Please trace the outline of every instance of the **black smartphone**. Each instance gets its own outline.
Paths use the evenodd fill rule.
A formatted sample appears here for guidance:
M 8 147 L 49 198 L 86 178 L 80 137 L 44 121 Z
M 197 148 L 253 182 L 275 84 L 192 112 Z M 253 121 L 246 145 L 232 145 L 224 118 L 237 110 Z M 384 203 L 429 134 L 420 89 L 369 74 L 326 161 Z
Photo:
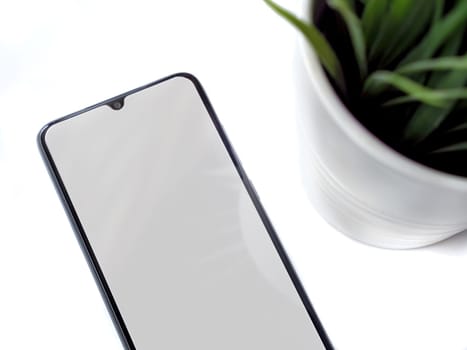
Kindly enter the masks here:
M 305 350 L 332 349 L 331 345 L 273 229 L 198 80 L 190 74 L 179 73 L 125 93 L 50 123 L 43 128 L 39 135 L 40 149 L 123 342 L 127 349 L 149 350 L 160 349 L 231 350 Z

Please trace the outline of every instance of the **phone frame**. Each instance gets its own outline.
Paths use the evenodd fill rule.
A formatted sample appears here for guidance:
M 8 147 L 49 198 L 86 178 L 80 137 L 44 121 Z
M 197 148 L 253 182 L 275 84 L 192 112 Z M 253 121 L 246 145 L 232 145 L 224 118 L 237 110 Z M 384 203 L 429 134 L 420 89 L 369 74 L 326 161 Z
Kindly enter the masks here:
M 195 87 L 213 123 L 215 128 L 237 171 L 246 190 L 254 205 L 295 288 L 323 344 L 327 350 L 334 349 L 294 269 L 260 201 L 255 189 L 245 172 L 219 121 L 215 112 L 201 84 L 196 77 L 189 73 L 181 72 L 163 78 L 98 103 L 48 123 L 40 130 L 37 139 L 40 152 L 69 219 L 73 229 L 106 305 L 123 345 L 129 350 L 137 350 L 133 342 L 107 282 L 77 214 L 46 143 L 45 137 L 49 129 L 54 125 L 71 118 L 76 117 L 91 110 L 123 99 L 127 96 L 138 92 L 176 77 L 182 77 L 191 81 Z

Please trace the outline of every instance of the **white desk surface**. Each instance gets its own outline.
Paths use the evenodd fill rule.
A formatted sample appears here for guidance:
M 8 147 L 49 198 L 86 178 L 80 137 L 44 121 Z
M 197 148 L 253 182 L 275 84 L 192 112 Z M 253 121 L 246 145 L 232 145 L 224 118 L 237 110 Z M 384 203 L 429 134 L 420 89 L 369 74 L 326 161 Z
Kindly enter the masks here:
M 294 98 L 294 65 L 299 64 L 296 32 L 259 1 L 174 0 L 170 1 L 92 1 L 25 0 L 4 2 L 0 17 L 0 347 L 6 349 L 122 349 L 96 286 L 37 150 L 36 135 L 41 126 L 51 120 L 175 72 L 188 70 L 200 79 L 297 270 L 311 300 L 334 345 L 339 349 L 437 349 L 467 349 L 467 233 L 431 247 L 408 251 L 391 251 L 369 247 L 353 241 L 332 229 L 316 214 L 308 202 L 300 181 L 295 121 L 300 105 Z M 297 10 L 300 6 L 291 0 L 289 7 Z

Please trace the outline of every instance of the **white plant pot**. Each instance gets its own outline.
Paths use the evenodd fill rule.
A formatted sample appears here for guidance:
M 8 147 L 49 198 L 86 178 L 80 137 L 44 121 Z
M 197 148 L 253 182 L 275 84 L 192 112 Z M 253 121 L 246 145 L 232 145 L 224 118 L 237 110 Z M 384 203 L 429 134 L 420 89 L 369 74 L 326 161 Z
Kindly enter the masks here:
M 320 214 L 336 229 L 359 241 L 375 246 L 400 249 L 426 246 L 443 240 L 467 228 L 467 178 L 460 177 L 440 172 L 417 163 L 401 155 L 380 141 L 363 127 L 343 105 L 331 86 L 316 56 L 303 38 L 301 42 L 302 70 L 298 75 L 299 125 L 302 171 L 305 186 L 312 202 Z M 303 6 L 305 17 L 308 18 L 313 1 L 307 0 Z

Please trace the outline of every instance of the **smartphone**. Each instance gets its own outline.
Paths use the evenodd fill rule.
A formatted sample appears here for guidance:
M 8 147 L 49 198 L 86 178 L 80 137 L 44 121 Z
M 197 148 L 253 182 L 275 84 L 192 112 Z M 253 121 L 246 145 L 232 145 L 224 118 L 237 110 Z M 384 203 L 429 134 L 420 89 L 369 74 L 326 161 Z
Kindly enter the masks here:
M 139 350 L 221 350 L 306 350 L 332 349 L 331 345 L 252 186 L 230 144 L 199 81 L 188 73 L 179 73 L 133 90 L 49 123 L 39 133 L 39 147 L 119 333 L 124 347 Z

